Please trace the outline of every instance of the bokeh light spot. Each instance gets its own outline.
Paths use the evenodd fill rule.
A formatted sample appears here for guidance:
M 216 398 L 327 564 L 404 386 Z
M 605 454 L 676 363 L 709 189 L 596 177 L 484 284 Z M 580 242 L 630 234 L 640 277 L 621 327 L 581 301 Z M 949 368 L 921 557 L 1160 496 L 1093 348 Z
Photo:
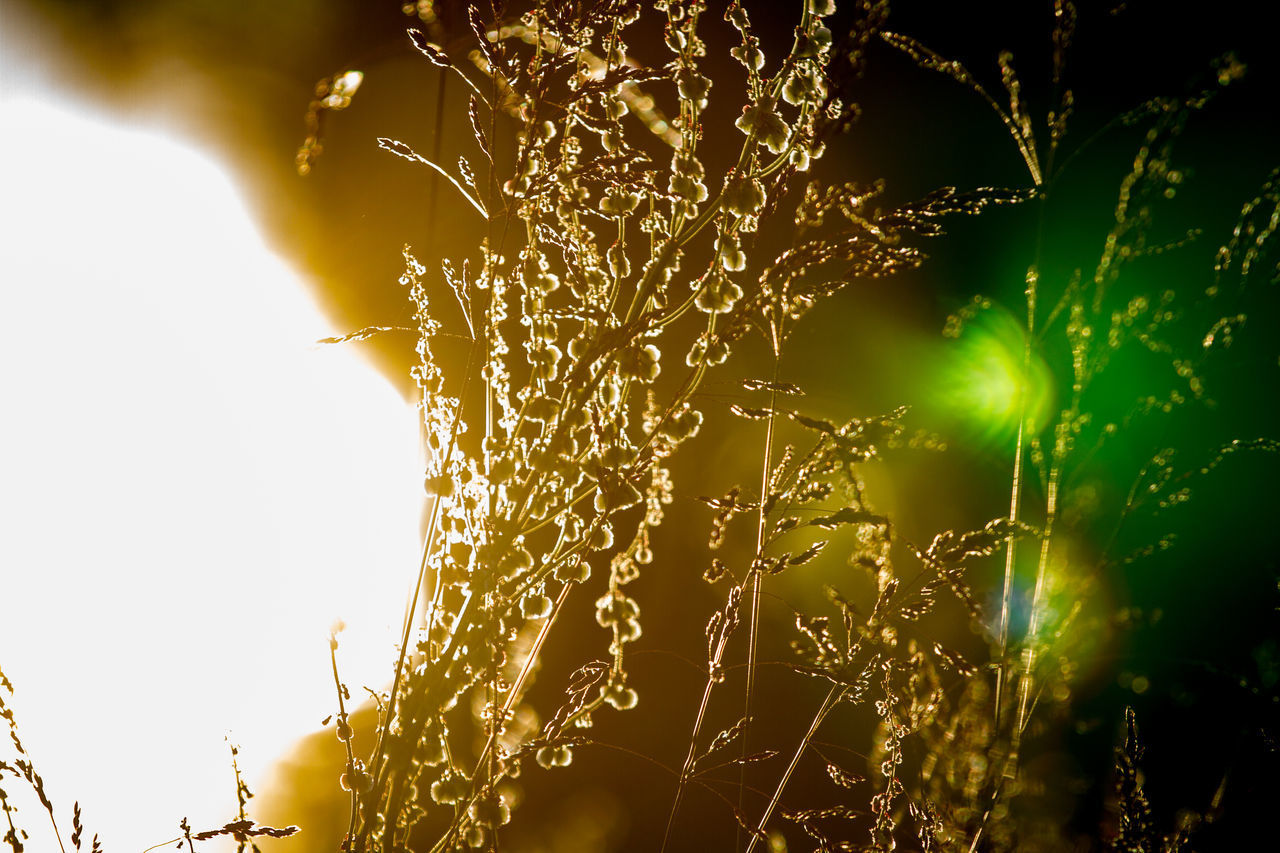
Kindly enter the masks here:
M 1005 441 L 1016 434 L 1020 416 L 1024 414 L 1030 424 L 1043 424 L 1052 404 L 1053 394 L 1052 375 L 1044 361 L 1033 350 L 1028 364 L 1026 360 L 1026 330 L 1008 311 L 994 305 L 967 322 L 952 346 L 940 373 L 939 399 L 943 407 L 979 439 L 992 443 Z

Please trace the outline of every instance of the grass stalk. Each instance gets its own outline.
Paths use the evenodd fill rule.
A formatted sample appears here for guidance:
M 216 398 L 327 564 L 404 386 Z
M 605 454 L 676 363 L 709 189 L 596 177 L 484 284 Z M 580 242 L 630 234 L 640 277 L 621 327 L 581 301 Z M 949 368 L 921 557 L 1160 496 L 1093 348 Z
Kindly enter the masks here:
M 793 754 L 748 842 L 746 853 L 752 853 L 761 837 L 765 835 L 766 827 L 774 812 L 803 755 L 808 748 L 818 729 L 829 714 L 841 700 L 845 688 L 841 685 L 833 684 L 814 715 L 807 730 Z

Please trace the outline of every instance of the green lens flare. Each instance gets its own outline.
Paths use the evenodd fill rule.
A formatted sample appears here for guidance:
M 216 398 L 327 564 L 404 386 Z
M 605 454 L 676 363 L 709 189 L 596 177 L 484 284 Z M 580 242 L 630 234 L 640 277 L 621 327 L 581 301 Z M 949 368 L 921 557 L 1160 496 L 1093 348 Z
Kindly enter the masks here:
M 1024 414 L 1030 423 L 1043 424 L 1052 402 L 1052 376 L 1045 362 L 1033 351 L 1024 373 L 1026 331 L 1008 311 L 993 306 L 968 322 L 950 350 L 942 375 L 941 404 L 982 439 L 994 442 L 1004 441 L 1016 434 L 1020 415 Z

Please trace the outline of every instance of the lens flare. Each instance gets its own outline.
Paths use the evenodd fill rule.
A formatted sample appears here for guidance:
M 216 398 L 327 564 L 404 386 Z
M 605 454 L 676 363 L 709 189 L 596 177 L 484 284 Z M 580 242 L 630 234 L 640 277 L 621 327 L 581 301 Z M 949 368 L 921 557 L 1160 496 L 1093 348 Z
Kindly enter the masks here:
M 939 396 L 942 406 L 980 440 L 989 443 L 1002 443 L 1016 434 L 1021 415 L 1031 424 L 1043 424 L 1053 400 L 1053 381 L 1049 368 L 1033 348 L 1028 360 L 1026 329 L 1007 311 L 994 305 L 967 322 L 947 356 L 941 371 Z

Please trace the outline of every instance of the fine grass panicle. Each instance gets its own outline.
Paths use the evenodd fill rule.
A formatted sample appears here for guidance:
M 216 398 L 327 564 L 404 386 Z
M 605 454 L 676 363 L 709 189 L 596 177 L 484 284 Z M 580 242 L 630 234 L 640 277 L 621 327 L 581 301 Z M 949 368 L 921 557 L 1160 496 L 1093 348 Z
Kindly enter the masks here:
M 5 817 L 4 834 L 0 839 L 12 853 L 21 853 L 29 849 L 48 849 L 43 841 L 33 843 L 17 806 L 4 787 L 6 774 L 20 781 L 28 787 L 47 816 L 53 840 L 61 853 L 71 850 L 101 853 L 107 848 L 96 833 L 89 840 L 82 818 L 81 804 L 77 801 L 72 807 L 69 833 L 64 841 L 64 823 L 46 791 L 44 779 L 37 770 L 19 735 L 17 719 L 12 704 L 14 689 L 8 678 L 0 670 L 0 716 L 7 725 L 10 757 L 0 758 L 0 811 Z M 246 806 L 254 794 L 243 780 L 237 760 L 239 748 L 229 743 L 239 811 L 237 818 L 216 829 L 194 831 L 184 816 L 180 821 L 181 835 L 152 846 L 149 851 L 176 844 L 179 849 L 196 850 L 195 842 L 226 836 L 236 840 L 238 853 L 261 853 L 255 839 L 264 838 L 285 839 L 300 832 L 297 826 L 278 828 L 258 824 L 246 815 Z
M 0 670 L 0 717 L 5 720 L 10 748 L 5 751 L 11 756 L 0 761 L 0 785 L 4 784 L 6 774 L 24 783 L 34 794 L 40 806 L 46 813 L 60 850 L 66 850 L 53 804 L 45 789 L 45 781 L 36 768 L 19 735 L 17 720 L 12 704 L 14 689 L 8 678 Z M 0 810 L 4 815 L 6 824 L 3 839 L 13 853 L 22 853 L 29 838 L 28 832 L 20 827 L 19 810 L 4 787 L 0 787 Z M 73 804 L 71 844 L 78 851 L 82 849 L 84 831 L 80 803 Z M 87 847 L 95 853 L 102 849 L 96 834 Z

